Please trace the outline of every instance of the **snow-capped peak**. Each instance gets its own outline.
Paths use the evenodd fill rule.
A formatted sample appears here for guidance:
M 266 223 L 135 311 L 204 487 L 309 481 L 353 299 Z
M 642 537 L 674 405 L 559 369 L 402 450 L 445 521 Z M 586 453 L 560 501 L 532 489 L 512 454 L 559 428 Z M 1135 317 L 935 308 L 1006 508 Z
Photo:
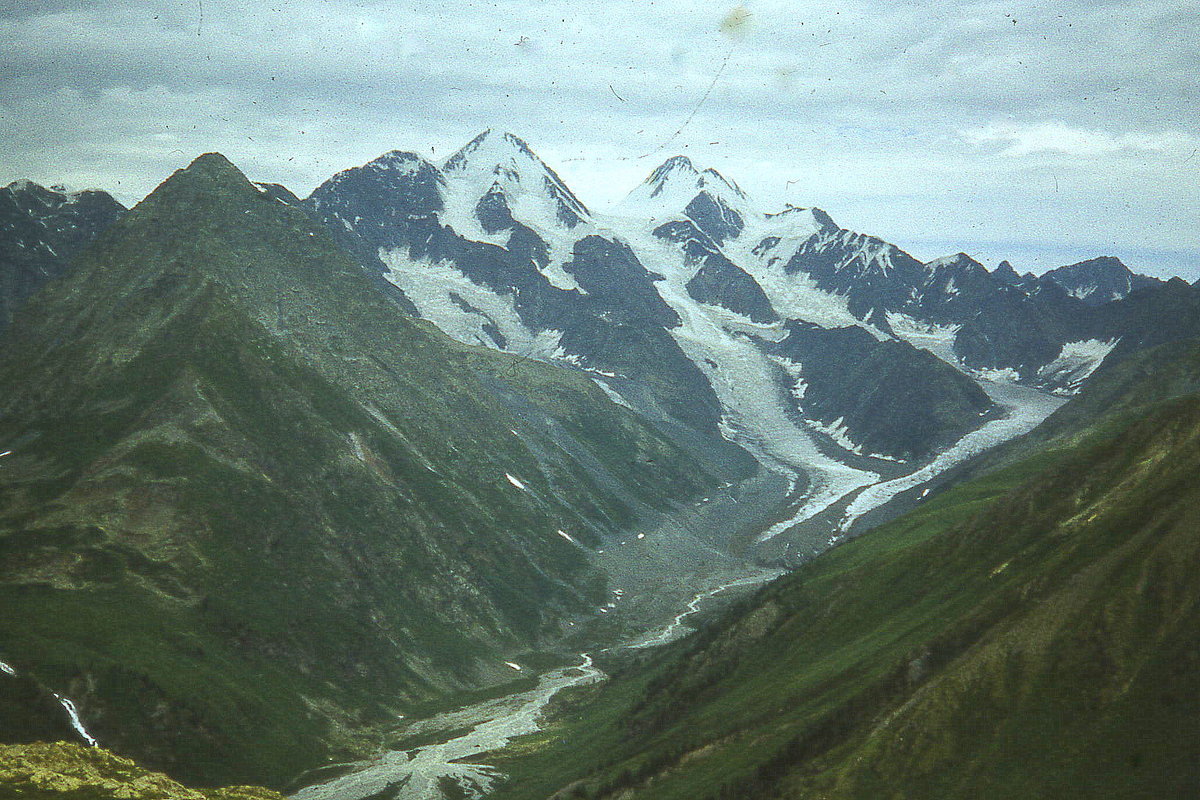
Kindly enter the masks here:
M 482 167 L 490 170 L 495 167 L 507 167 L 519 172 L 521 162 L 530 162 L 539 166 L 544 166 L 525 141 L 510 132 L 496 133 L 491 129 L 487 129 L 478 135 L 443 162 L 442 169 L 449 174 Z
M 950 269 L 956 271 L 968 270 L 986 272 L 984 266 L 965 253 L 960 252 L 953 255 L 941 257 L 925 263 L 925 268 L 931 274 Z
M 679 171 L 688 175 L 695 176 L 699 174 L 692 161 L 687 156 L 677 155 L 667 159 L 652 172 L 645 182 L 653 184 L 660 184 L 665 181 L 672 172 Z
M 687 156 L 677 155 L 668 159 L 652 171 L 642 184 L 635 188 L 620 205 L 620 210 L 631 215 L 648 216 L 658 219 L 684 214 L 687 207 L 703 194 L 707 194 L 711 201 L 744 216 L 749 212 L 749 198 L 737 184 L 712 168 L 698 169 Z
M 537 205 L 547 205 L 559 224 L 573 228 L 591 214 L 553 170 L 536 155 L 524 140 L 509 132 L 498 133 L 488 128 L 443 162 L 441 169 L 451 186 L 451 192 L 459 197 L 463 204 L 473 207 L 485 195 L 498 189 L 519 205 L 524 198 Z
M 772 235 L 783 237 L 805 237 L 822 230 L 837 230 L 837 225 L 824 210 L 814 207 L 800 207 L 788 204 L 780 212 L 764 214 L 764 222 Z
M 433 168 L 432 164 L 420 155 L 409 151 L 392 150 L 367 163 L 366 167 L 381 171 L 390 171 L 399 174 L 414 174 L 425 168 Z

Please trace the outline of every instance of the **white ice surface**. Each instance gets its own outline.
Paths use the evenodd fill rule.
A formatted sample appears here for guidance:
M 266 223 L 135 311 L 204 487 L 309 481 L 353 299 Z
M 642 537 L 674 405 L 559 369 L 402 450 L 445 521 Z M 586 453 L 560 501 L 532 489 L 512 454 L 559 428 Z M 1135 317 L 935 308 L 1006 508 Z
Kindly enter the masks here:
M 384 277 L 405 292 L 417 307 L 419 314 L 459 341 L 503 350 L 539 360 L 561 359 L 567 357 L 560 347 L 561 331 L 540 331 L 536 333 L 525 326 L 516 310 L 514 293 L 500 294 L 485 286 L 475 283 L 450 263 L 413 261 L 402 249 L 380 249 L 379 256 L 390 271 Z M 490 322 L 504 336 L 506 346 L 500 349 L 483 327 Z M 452 293 L 479 311 L 465 310 L 453 300 Z
M 649 232 L 630 229 L 622 232 L 644 265 L 667 278 L 655 284 L 660 295 L 678 314 L 683 324 L 669 331 L 684 352 L 707 376 L 723 407 L 722 430 L 732 440 L 746 448 L 769 468 L 787 475 L 802 470 L 809 479 L 811 497 L 808 502 L 818 511 L 844 495 L 879 479 L 875 473 L 850 467 L 823 454 L 808 431 L 790 413 L 785 393 L 795 387 L 779 385 L 775 363 L 745 336 L 727 329 L 728 312 L 695 302 L 687 293 L 685 285 L 691 273 L 678 246 L 660 241 Z M 763 326 L 764 334 L 773 326 Z
M 593 381 L 608 397 L 612 402 L 629 409 L 633 408 L 625 399 L 622 395 L 610 386 L 604 377 L 598 377 L 592 376 Z
M 563 264 L 570 260 L 574 242 L 589 232 L 588 216 L 581 206 L 572 209 L 586 225 L 569 228 L 558 218 L 559 202 L 545 182 L 554 180 L 544 163 L 534 155 L 522 152 L 501 134 L 492 132 L 453 169 L 443 164 L 442 171 L 446 182 L 443 191 L 444 207 L 439 216 L 442 223 L 452 226 L 458 233 L 472 240 L 507 246 L 510 234 L 507 230 L 487 235 L 474 213 L 479 200 L 496 185 L 502 190 L 514 219 L 533 230 L 548 244 L 550 263 L 542 272 L 551 284 L 561 289 L 582 291 L 572 275 L 563 269 Z
M 1108 356 L 1120 339 L 1114 339 L 1105 341 L 1092 339 L 1066 343 L 1056 358 L 1039 370 L 1038 377 L 1041 382 L 1054 384 L 1056 392 L 1067 394 L 1075 393 Z
M 839 526 L 843 533 L 859 518 L 870 511 L 881 506 L 901 493 L 925 483 L 952 467 L 1001 443 L 1031 430 L 1062 404 L 1065 400 L 1031 388 L 1011 383 L 983 383 L 983 387 L 993 401 L 1005 409 L 1006 416 L 987 423 L 965 436 L 923 468 L 904 476 L 870 486 L 857 495 L 847 508 Z
M 716 198 L 745 219 L 755 214 L 747 197 L 734 182 L 725 178 L 712 169 L 698 169 L 687 157 L 671 159 L 673 167 L 658 176 L 658 180 L 652 180 L 653 174 L 635 188 L 613 211 L 619 215 L 642 220 L 650 219 L 656 223 L 679 217 L 691 201 L 703 191 Z
M 919 321 L 901 313 L 887 312 L 886 317 L 890 326 L 897 337 L 920 349 L 925 349 L 944 361 L 958 368 L 959 360 L 953 349 L 955 340 L 962 325 L 941 325 Z

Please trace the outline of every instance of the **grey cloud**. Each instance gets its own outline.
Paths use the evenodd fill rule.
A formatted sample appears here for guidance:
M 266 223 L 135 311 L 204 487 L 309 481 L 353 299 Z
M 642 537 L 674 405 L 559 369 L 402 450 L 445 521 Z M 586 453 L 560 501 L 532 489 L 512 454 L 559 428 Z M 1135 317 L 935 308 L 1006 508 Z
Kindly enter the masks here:
M 509 128 L 527 138 L 591 204 L 602 208 L 625 193 L 663 157 L 684 151 L 729 173 L 767 201 L 825 205 L 837 220 L 919 248 L 950 240 L 1050 253 L 1058 246 L 1140 254 L 1157 270 L 1200 252 L 1200 232 L 1194 224 L 1200 156 L 1187 160 L 1200 120 L 1200 55 L 1194 45 L 1194 13 L 1185 2 L 1093 3 L 1008 2 L 888 3 L 851 0 L 817 3 L 749 1 L 750 20 L 733 39 L 718 29 L 729 8 L 678 2 L 494 2 L 483 4 L 293 0 L 234 2 L 190 0 L 117 0 L 105 3 L 42 2 L 0 6 L 0 177 L 107 183 L 132 201 L 197 152 L 219 148 L 258 178 L 282 181 L 303 193 L 333 172 L 397 147 L 441 157 L 486 126 Z

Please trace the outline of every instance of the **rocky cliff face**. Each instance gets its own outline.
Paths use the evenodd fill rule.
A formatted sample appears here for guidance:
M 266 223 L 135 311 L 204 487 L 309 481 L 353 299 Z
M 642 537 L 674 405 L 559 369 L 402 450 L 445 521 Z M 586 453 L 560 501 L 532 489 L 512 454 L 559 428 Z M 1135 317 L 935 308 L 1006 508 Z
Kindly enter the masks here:
M 0 331 L 9 325 L 15 312 L 42 286 L 65 271 L 73 258 L 89 243 L 121 217 L 126 209 L 101 189 L 70 192 L 60 187 L 47 188 L 28 181 L 16 181 L 0 190 Z

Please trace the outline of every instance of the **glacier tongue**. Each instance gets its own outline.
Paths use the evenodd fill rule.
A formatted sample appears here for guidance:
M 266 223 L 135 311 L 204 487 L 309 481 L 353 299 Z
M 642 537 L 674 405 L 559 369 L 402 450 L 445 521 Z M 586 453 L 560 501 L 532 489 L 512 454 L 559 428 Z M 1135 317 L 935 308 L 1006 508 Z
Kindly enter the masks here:
M 867 451 L 880 449 L 878 432 L 866 431 L 855 397 L 832 394 L 815 378 L 823 362 L 780 357 L 778 347 L 800 323 L 827 329 L 861 328 L 879 343 L 897 339 L 930 352 L 982 384 L 996 398 L 999 384 L 1016 380 L 1016 372 L 967 370 L 954 351 L 962 325 L 929 323 L 907 281 L 975 263 L 960 255 L 923 265 L 885 241 L 842 229 L 821 209 L 788 206 L 778 213 L 762 214 L 735 183 L 680 156 L 663 163 L 610 215 L 593 215 L 526 143 L 512 135 L 485 131 L 437 167 L 402 154 L 379 159 L 392 171 L 422 169 L 435 175 L 438 195 L 418 222 L 451 227 L 458 236 L 429 239 L 428 227 L 412 224 L 413 238 L 378 239 L 385 278 L 400 288 L 419 313 L 458 340 L 539 359 L 563 361 L 585 371 L 614 402 L 663 413 L 642 395 L 633 373 L 602 360 L 589 363 L 590 344 L 614 328 L 644 325 L 674 360 L 654 361 L 653 353 L 635 350 L 638 357 L 667 371 L 685 363 L 690 387 L 709 385 L 707 426 L 718 421 L 723 436 L 747 449 L 769 470 L 788 476 L 805 492 L 789 491 L 790 517 L 763 533 L 763 541 L 840 503 L 849 505 L 843 527 L 912 485 L 919 485 L 966 456 L 1026 429 L 1024 406 L 1005 396 L 1014 413 L 961 439 L 913 475 L 886 481 L 911 466 Z M 1069 342 L 1038 377 L 1055 390 L 1071 391 L 1090 375 L 1116 342 Z M 970 290 L 953 273 L 939 295 Z M 805 391 L 810 405 L 823 404 L 820 418 L 805 419 Z M 635 256 L 607 263 L 627 245 Z M 712 284 L 737 279 L 736 291 Z M 810 357 L 837 359 L 836 348 Z M 743 301 L 751 286 L 757 306 Z M 599 238 L 613 247 L 587 247 Z
M 789 408 L 789 393 L 793 390 L 795 377 L 789 375 L 786 383 L 779 378 L 782 370 L 745 335 L 744 328 L 752 324 L 723 309 L 702 305 L 688 295 L 685 285 L 691 273 L 678 246 L 631 228 L 621 233 L 643 263 L 651 265 L 666 278 L 656 284 L 660 295 L 677 313 L 683 323 L 670 331 L 687 356 L 705 372 L 725 411 L 722 427 L 729 438 L 755 455 L 767 467 L 787 475 L 803 474 L 808 480 L 810 496 L 805 504 L 811 517 L 849 493 L 879 480 L 878 474 L 848 466 L 825 454 Z M 779 323 L 761 327 L 764 338 L 777 338 L 780 332 Z
M 930 463 L 916 471 L 892 480 L 872 485 L 856 496 L 847 508 L 839 527 L 841 532 L 846 532 L 857 520 L 870 511 L 883 505 L 898 495 L 926 483 L 952 467 L 997 445 L 1031 430 L 1066 401 L 1061 398 L 1056 398 L 1038 390 L 1007 382 L 982 382 L 984 389 L 995 402 L 1006 409 L 1005 416 L 987 423 L 963 437 L 955 444 L 941 453 Z

